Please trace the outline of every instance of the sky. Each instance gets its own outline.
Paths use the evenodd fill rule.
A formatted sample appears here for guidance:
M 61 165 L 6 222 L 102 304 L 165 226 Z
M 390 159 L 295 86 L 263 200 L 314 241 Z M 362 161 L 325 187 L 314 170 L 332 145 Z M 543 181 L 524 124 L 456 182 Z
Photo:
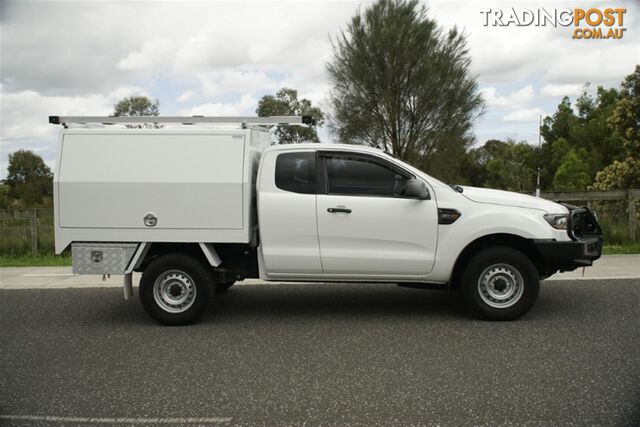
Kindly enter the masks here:
M 123 97 L 140 94 L 159 100 L 161 115 L 255 115 L 258 99 L 283 87 L 291 87 L 330 113 L 328 98 L 331 86 L 325 66 L 332 56 L 331 40 L 338 36 L 359 8 L 367 8 L 368 1 L 290 1 L 286 2 L 150 1 L 54 1 L 0 0 L 0 179 L 6 177 L 7 156 L 20 148 L 32 150 L 54 167 L 59 126 L 48 125 L 48 115 L 112 115 L 114 104 Z M 618 86 L 640 61 L 640 0 L 582 1 L 453 1 L 425 1 L 429 14 L 444 30 L 456 26 L 467 35 L 471 67 L 486 101 L 486 112 L 473 123 L 477 146 L 490 139 L 512 139 L 537 144 L 539 115 L 551 115 L 565 94 L 575 99 L 587 81 L 592 88 Z M 573 40 L 571 34 L 573 27 L 533 26 L 483 26 L 483 10 L 539 9 L 626 7 L 623 25 L 627 30 L 621 40 Z M 322 142 L 334 142 L 335 136 L 326 129 L 320 131 Z

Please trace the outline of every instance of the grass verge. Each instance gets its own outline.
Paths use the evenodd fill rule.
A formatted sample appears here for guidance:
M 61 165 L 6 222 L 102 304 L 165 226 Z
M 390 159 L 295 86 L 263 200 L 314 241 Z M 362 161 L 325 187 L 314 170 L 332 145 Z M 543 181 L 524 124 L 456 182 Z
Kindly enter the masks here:
M 603 254 L 607 255 L 616 254 L 640 254 L 640 243 L 626 243 L 628 244 L 614 245 L 605 245 L 603 249 Z
M 20 256 L 0 256 L 0 267 L 22 267 L 67 266 L 71 266 L 71 260 L 70 256 L 42 255 L 37 256 L 25 255 Z

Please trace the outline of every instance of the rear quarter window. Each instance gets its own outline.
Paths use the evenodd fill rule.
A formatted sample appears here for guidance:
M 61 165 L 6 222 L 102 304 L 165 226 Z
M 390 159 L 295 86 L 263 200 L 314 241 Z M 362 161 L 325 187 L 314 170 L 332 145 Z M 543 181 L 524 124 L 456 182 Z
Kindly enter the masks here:
M 276 160 L 275 175 L 275 184 L 281 190 L 305 194 L 316 194 L 316 156 L 315 152 L 300 152 L 298 153 L 287 153 L 279 154 Z

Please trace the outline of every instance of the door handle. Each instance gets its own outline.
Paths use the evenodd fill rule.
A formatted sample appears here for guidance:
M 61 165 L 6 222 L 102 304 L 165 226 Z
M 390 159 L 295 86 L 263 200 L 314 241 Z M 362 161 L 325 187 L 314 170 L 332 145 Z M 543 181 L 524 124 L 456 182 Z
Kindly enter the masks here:
M 352 212 L 352 210 L 347 208 L 329 208 L 328 207 L 327 212 L 332 213 L 346 213 L 348 214 Z

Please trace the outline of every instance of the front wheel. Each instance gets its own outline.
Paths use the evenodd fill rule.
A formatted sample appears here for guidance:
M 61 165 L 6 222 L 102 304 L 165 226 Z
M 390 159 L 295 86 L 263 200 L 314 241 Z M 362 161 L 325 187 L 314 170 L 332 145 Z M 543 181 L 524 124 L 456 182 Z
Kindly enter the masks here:
M 193 323 L 200 317 L 207 308 L 211 295 L 211 287 L 213 283 L 213 276 L 210 270 L 195 258 L 181 254 L 170 254 L 162 256 L 151 263 L 145 270 L 141 278 L 139 293 L 142 304 L 149 315 L 157 321 L 166 325 L 185 325 Z
M 465 267 L 461 278 L 462 282 L 462 293 L 468 307 L 479 316 L 491 320 L 510 320 L 518 318 L 530 310 L 537 298 L 539 290 L 539 279 L 537 270 L 529 258 L 520 251 L 507 247 L 498 246 L 486 248 L 471 258 Z

